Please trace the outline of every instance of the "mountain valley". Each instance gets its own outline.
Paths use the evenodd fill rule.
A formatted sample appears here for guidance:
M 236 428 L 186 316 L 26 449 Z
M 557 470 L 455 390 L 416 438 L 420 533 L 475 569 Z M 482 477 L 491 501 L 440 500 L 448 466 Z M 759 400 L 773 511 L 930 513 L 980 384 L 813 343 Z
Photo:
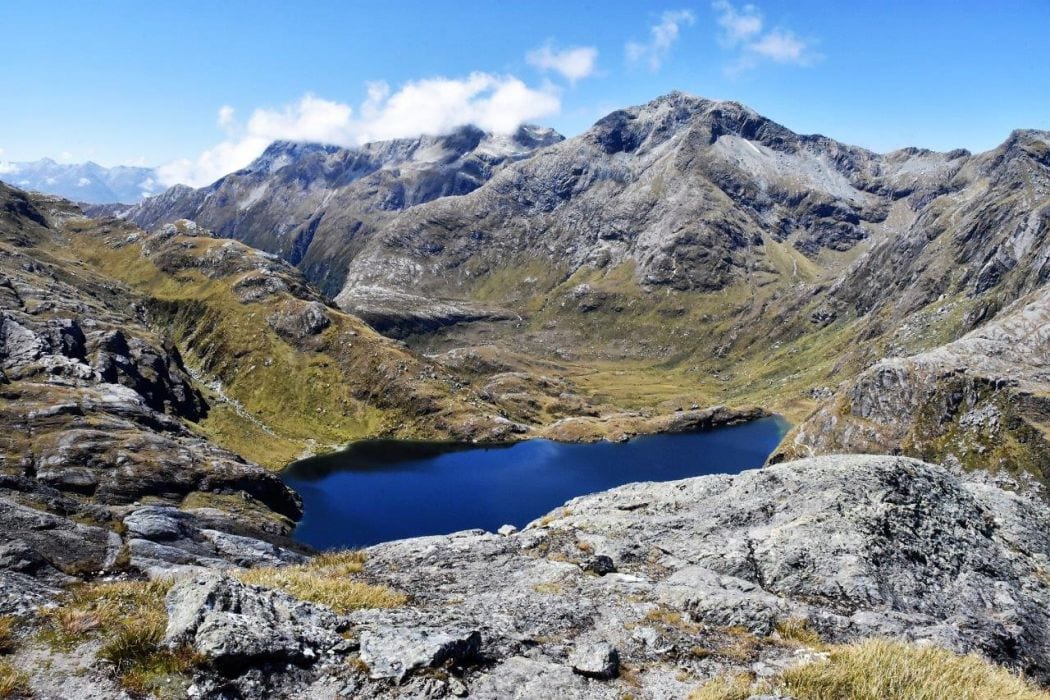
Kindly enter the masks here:
M 465 125 L 447 134 L 344 146 L 276 141 L 253 163 L 201 189 L 177 186 L 142 201 L 81 204 L 0 183 L 0 605 L 0 695 L 52 697 L 580 697 L 806 698 L 812 674 L 873 652 L 887 656 L 873 665 L 965 668 L 977 695 L 1046 699 L 1050 672 L 1047 626 L 1050 502 L 1050 131 L 1018 130 L 989 152 L 902 150 L 879 154 L 822 136 L 799 135 L 740 104 L 676 93 L 611 113 L 574 138 L 528 124 L 502 136 Z M 292 462 L 369 438 L 487 444 L 539 438 L 586 443 L 734 425 L 777 413 L 793 424 L 762 470 L 624 486 L 579 497 L 527 524 L 398 540 L 355 551 L 316 552 L 294 538 L 304 501 L 274 473 Z
M 334 297 L 340 307 L 447 367 L 472 373 L 488 395 L 519 405 L 549 404 L 551 379 L 565 393 L 628 410 L 666 413 L 692 406 L 757 405 L 800 422 L 817 407 L 842 401 L 825 396 L 885 358 L 919 355 L 961 338 L 1023 298 L 1035 303 L 1050 273 L 1047 133 L 1021 130 L 987 154 L 906 150 L 880 155 L 819 136 L 800 136 L 738 104 L 709 101 L 676 92 L 639 107 L 615 112 L 578 137 L 562 141 L 548 132 L 528 143 L 536 152 L 504 159 L 462 190 L 463 150 L 443 143 L 446 164 L 401 171 L 391 166 L 356 179 L 342 166 L 336 175 L 308 177 L 315 150 L 281 168 L 280 143 L 245 171 L 197 192 L 177 188 L 121 214 L 147 227 L 185 217 L 283 256 Z M 1009 423 L 1024 422 L 1026 438 L 994 461 L 1009 468 L 1029 463 L 1046 448 L 1045 378 L 1037 378 L 1024 393 L 1033 397 Z M 305 208 L 250 194 L 296 179 L 306 190 L 337 176 L 351 180 L 344 190 L 320 188 L 316 197 L 371 193 L 370 207 Z M 906 453 L 933 460 L 975 449 L 966 430 L 934 437 Z M 368 154 L 426 150 L 423 145 L 392 142 L 326 156 L 344 164 Z M 391 201 L 391 192 L 418 191 L 421 177 L 436 196 L 403 200 L 389 211 L 375 201 Z M 955 345 L 955 369 L 980 371 L 982 352 L 963 352 Z M 1023 378 L 1026 369 L 1005 359 L 991 379 Z M 557 435 L 594 434 L 593 420 L 578 419 Z M 311 222 L 321 237 L 281 225 L 284 220 Z M 537 420 L 525 407 L 506 415 L 526 425 Z

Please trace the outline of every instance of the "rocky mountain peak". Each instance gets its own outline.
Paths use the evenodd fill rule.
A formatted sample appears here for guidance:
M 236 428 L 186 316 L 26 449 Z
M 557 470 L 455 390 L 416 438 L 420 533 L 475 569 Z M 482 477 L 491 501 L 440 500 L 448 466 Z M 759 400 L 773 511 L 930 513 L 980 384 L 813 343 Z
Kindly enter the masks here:
M 535 149 L 546 147 L 565 140 L 565 137 L 552 128 L 539 126 L 530 124 L 523 124 L 518 128 L 513 137 L 516 142 L 524 147 Z
M 760 115 L 750 108 L 737 102 L 709 100 L 681 92 L 675 91 L 642 105 L 616 111 L 599 120 L 588 133 L 589 137 L 607 153 L 632 152 L 656 147 L 686 129 L 694 131 L 701 139 L 701 143 L 712 144 L 724 135 L 735 135 L 751 141 L 757 141 L 778 150 L 789 149 L 789 144 L 796 144 L 800 137 L 782 126 Z
M 282 140 L 272 142 L 259 157 L 243 170 L 247 171 L 272 173 L 298 160 L 315 154 L 328 155 L 340 150 L 338 146 L 327 145 L 314 142 L 301 142 Z

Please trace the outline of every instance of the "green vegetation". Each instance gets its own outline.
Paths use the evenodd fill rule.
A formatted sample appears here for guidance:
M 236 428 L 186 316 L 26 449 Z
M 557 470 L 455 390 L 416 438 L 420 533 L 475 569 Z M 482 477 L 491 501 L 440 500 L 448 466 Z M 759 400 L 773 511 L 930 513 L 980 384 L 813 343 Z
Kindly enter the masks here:
M 210 391 L 208 416 L 197 425 L 202 433 L 238 453 L 267 466 L 279 468 L 303 454 L 371 436 L 393 434 L 403 437 L 434 437 L 445 434 L 433 416 L 470 412 L 450 381 L 434 374 L 398 345 L 380 336 L 354 317 L 328 308 L 329 326 L 317 334 L 296 340 L 283 337 L 269 323 L 275 315 L 293 313 L 307 303 L 281 291 L 253 301 L 238 298 L 237 284 L 260 273 L 226 261 L 252 254 L 228 240 L 186 236 L 159 245 L 163 251 L 147 252 L 141 242 L 127 242 L 126 233 L 87 219 L 67 224 L 78 235 L 71 238 L 72 253 L 105 274 L 125 283 L 142 296 L 154 319 L 177 344 L 188 366 L 197 370 L 204 379 L 221 382 Z M 290 288 L 301 284 L 293 271 L 273 273 Z
M 383 586 L 372 585 L 351 578 L 363 570 L 365 554 L 359 551 L 346 551 L 322 554 L 305 564 L 294 566 L 249 569 L 240 571 L 236 574 L 243 582 L 263 587 L 283 590 L 300 599 L 325 605 L 339 613 L 366 608 L 386 608 L 403 606 L 409 601 L 406 595 Z
M 192 667 L 203 661 L 189 648 L 166 649 L 161 643 L 167 622 L 165 595 L 172 585 L 172 581 L 123 581 L 119 582 L 80 584 L 67 591 L 58 608 L 41 610 L 45 623 L 40 639 L 57 649 L 69 651 L 92 637 L 101 641 L 98 658 L 106 662 L 121 685 L 130 692 L 138 694 L 161 693 L 176 695 L 188 681 L 188 674 Z

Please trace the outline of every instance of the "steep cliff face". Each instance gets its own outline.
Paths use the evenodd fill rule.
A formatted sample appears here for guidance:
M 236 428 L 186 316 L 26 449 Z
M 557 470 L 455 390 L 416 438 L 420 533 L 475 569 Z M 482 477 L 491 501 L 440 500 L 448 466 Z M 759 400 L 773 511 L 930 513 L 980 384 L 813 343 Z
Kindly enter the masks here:
M 454 296 L 469 294 L 476 279 L 513 264 L 540 258 L 569 275 L 582 267 L 612 268 L 631 260 L 640 284 L 683 291 L 716 291 L 754 275 L 773 274 L 764 251 L 764 241 L 782 242 L 813 258 L 824 250 L 847 251 L 871 234 L 870 227 L 887 216 L 883 200 L 859 187 L 877 171 L 876 155 L 817 137 L 801 137 L 736 103 L 708 101 L 676 93 L 639 107 L 614 112 L 586 132 L 501 171 L 489 184 L 464 197 L 443 200 L 407 210 L 370 241 L 352 263 L 340 300 L 352 305 L 358 285 L 405 284 Z
M 471 297 L 486 278 L 538 259 L 561 272 L 558 283 L 584 270 L 609 271 L 629 262 L 636 282 L 645 288 L 713 293 L 741 283 L 754 287 L 816 281 L 828 284 L 822 312 L 829 320 L 848 309 L 861 316 L 888 307 L 896 322 L 940 297 L 958 294 L 982 298 L 968 321 L 973 325 L 1048 279 L 1048 183 L 1045 132 L 1015 132 L 999 149 L 975 156 L 961 150 L 943 154 L 912 149 L 879 155 L 818 136 L 800 136 L 740 105 L 673 94 L 643 106 L 615 112 L 584 133 L 503 170 L 491 182 L 467 196 L 444 199 L 405 211 L 369 240 L 351 262 L 346 285 L 337 299 L 348 308 L 367 307 L 367 297 L 377 285 L 453 298 Z M 516 279 L 518 294 L 528 286 Z M 513 293 L 496 301 L 514 301 Z

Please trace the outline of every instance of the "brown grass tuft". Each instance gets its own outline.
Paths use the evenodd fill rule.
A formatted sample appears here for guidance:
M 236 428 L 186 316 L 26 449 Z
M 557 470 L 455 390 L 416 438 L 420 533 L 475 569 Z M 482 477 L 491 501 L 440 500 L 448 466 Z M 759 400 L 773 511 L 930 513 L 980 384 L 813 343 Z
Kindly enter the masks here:
M 20 698 L 29 697 L 31 693 L 28 676 L 22 671 L 16 668 L 10 663 L 6 661 L 0 661 L 0 698 Z
M 404 606 L 408 600 L 407 596 L 384 586 L 378 586 L 354 580 L 350 577 L 362 571 L 365 558 L 364 552 L 354 551 L 324 553 L 304 565 L 277 567 L 263 567 L 240 571 L 236 575 L 246 583 L 267 588 L 281 589 L 300 599 L 325 605 L 339 613 L 365 608 L 387 608 Z
M 1023 678 L 976 655 L 958 655 L 938 647 L 914 645 L 896 641 L 873 639 L 854 644 L 831 647 L 827 661 L 816 661 L 784 671 L 777 681 L 777 689 L 784 693 L 811 700 L 880 700 L 887 697 L 902 700 L 939 700 L 950 697 L 954 700 L 1050 700 L 1050 695 Z
M 688 700 L 747 700 L 752 694 L 752 675 L 745 673 L 739 673 L 734 675 L 718 677 L 710 680 L 689 694 Z
M 821 650 L 826 647 L 823 639 L 810 625 L 806 618 L 789 618 L 777 622 L 775 628 L 782 641 L 795 642 L 801 645 Z

